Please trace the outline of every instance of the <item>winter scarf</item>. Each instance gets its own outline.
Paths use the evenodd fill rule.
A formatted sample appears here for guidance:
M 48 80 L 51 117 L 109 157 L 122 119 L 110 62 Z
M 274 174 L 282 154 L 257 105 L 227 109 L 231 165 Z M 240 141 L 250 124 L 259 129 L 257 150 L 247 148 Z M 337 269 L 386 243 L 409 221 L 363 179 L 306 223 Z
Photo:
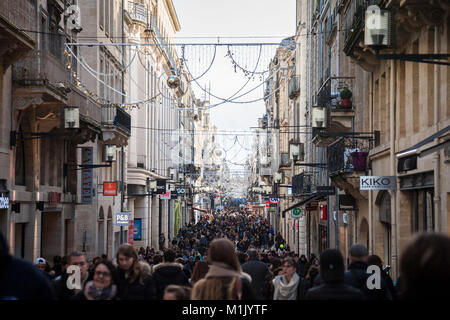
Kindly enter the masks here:
M 117 292 L 117 288 L 114 284 L 106 288 L 100 289 L 101 288 L 96 288 L 93 281 L 89 281 L 86 285 L 84 290 L 84 294 L 88 301 L 89 300 L 112 300 L 115 296 Z
M 274 293 L 274 300 L 296 300 L 297 296 L 297 290 L 300 280 L 299 276 L 295 273 L 294 273 L 289 283 L 286 283 L 286 279 L 284 275 L 279 275 L 274 278 L 273 283 L 275 288 Z

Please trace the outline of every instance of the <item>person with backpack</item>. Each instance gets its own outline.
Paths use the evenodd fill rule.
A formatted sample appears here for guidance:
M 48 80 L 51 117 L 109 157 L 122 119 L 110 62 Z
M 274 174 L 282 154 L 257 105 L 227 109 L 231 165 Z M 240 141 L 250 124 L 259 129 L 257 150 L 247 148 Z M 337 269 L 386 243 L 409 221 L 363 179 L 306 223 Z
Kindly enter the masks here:
M 392 296 L 388 288 L 386 283 L 382 277 L 380 279 L 380 289 L 375 288 L 371 289 L 367 284 L 367 280 L 372 274 L 367 272 L 369 266 L 368 261 L 368 250 L 362 243 L 354 243 L 349 250 L 350 261 L 350 265 L 348 269 L 345 273 L 345 283 L 362 291 L 367 300 L 392 300 Z

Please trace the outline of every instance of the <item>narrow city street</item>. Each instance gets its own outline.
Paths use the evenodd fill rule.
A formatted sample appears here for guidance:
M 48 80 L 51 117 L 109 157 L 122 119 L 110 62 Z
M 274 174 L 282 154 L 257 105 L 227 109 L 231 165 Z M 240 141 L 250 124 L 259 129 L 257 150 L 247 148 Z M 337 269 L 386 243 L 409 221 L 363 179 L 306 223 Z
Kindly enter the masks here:
M 276 317 L 276 301 L 368 301 L 443 300 L 450 285 L 450 72 L 450 6 L 445 0 L 194 0 L 1 0 L 0 5 L 0 300 L 59 301 L 114 300 L 182 300 L 173 317 Z M 249 303 L 220 305 L 220 301 L 254 301 Z M 213 299 L 217 305 L 198 303 Z

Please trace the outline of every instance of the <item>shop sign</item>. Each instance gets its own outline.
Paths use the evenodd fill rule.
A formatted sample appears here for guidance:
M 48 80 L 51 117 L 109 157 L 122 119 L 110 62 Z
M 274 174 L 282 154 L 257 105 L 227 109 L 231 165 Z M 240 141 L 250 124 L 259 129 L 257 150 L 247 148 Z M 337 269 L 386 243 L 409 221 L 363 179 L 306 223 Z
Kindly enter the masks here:
M 279 198 L 271 197 L 270 199 L 269 197 L 269 202 L 272 204 L 276 204 L 280 202 L 280 199 Z
M 92 204 L 93 194 L 93 168 L 85 168 L 82 170 L 82 174 L 81 189 L 82 187 L 81 202 L 83 204 Z M 82 150 L 82 165 L 93 165 L 93 147 L 83 147 Z
M 117 182 L 104 182 L 103 185 L 103 195 L 106 196 L 117 196 Z
M 156 187 L 156 194 L 165 194 L 166 192 L 166 180 L 164 179 L 156 179 L 157 184 Z
M 171 198 L 171 191 L 168 191 L 162 194 L 160 194 L 160 199 L 163 200 L 170 200 Z
M 301 217 L 302 216 L 302 212 L 301 208 L 298 207 L 293 209 L 291 214 L 292 218 L 296 219 Z
M 9 197 L 3 194 L 3 193 L 1 194 L 0 195 L 0 209 L 8 209 L 9 207 Z
M 317 186 L 316 188 L 316 192 L 319 193 L 319 192 L 325 195 L 335 195 L 335 187 L 333 186 Z
M 396 188 L 396 177 L 394 176 L 361 176 L 360 179 L 360 190 L 395 190 Z
M 134 227 L 133 220 L 131 220 L 129 221 L 128 232 L 128 242 L 130 245 L 134 245 Z
M 119 226 L 127 226 L 129 225 L 130 217 L 130 212 L 119 212 L 115 213 L 114 225 Z
M 133 240 L 138 240 L 138 241 L 142 240 L 142 219 L 138 218 L 139 219 L 135 219 L 133 223 Z

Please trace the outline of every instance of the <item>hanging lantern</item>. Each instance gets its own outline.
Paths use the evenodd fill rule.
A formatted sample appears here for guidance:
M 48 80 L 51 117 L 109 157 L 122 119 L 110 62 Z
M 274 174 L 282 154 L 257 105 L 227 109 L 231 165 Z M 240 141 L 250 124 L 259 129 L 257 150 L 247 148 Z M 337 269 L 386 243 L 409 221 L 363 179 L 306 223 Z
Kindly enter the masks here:
M 392 45 L 392 25 L 391 12 L 388 10 L 381 10 L 377 5 L 373 5 L 368 7 L 365 13 L 365 25 L 364 44 L 368 46 L 385 47 Z
M 327 126 L 327 107 L 316 106 L 312 106 L 312 127 L 315 128 L 326 128 Z
M 75 106 L 68 106 L 64 108 L 64 128 L 68 129 L 72 129 L 79 128 L 79 108 Z
M 116 161 L 116 146 L 112 144 L 107 144 L 104 146 L 103 161 L 106 162 L 112 162 Z

